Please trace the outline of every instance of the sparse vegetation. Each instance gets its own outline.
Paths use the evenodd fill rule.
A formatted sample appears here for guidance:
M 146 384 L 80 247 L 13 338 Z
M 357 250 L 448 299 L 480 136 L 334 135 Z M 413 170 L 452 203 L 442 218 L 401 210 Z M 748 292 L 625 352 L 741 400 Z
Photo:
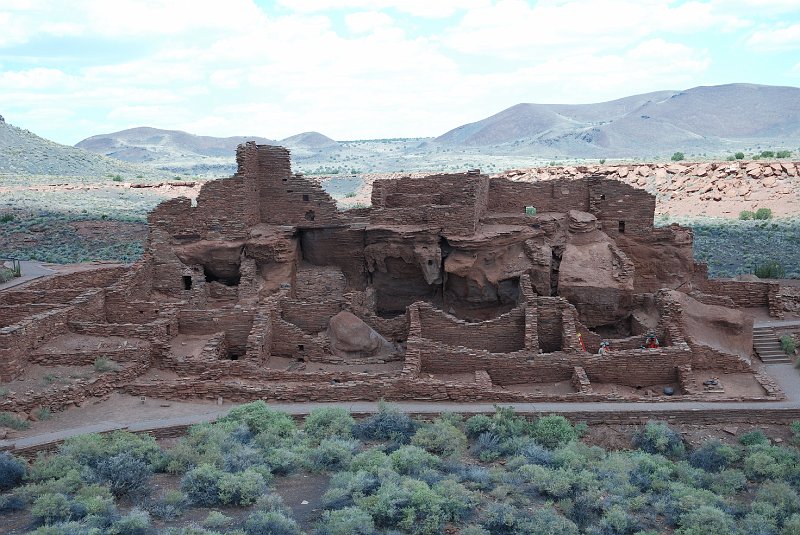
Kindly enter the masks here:
M 740 160 L 744 159 L 745 156 L 743 152 L 737 152 L 733 155 L 736 160 Z
M 771 209 L 767 208 L 758 208 L 753 215 L 753 219 L 758 220 L 767 220 L 772 219 L 773 215 Z
M 525 214 L 529 216 L 533 216 L 536 215 L 536 208 L 533 206 L 526 206 L 525 209 Z
M 792 151 L 786 150 L 780 150 L 776 152 L 776 157 L 780 159 L 792 157 Z
M 780 279 L 785 277 L 786 273 L 784 268 L 780 262 L 772 260 L 761 263 L 755 267 L 753 274 L 762 279 Z
M 675 152 L 671 157 L 672 162 L 673 161 L 680 161 L 684 160 L 685 156 L 683 152 Z
M 120 368 L 118 364 L 112 360 L 105 357 L 97 357 L 94 362 L 93 367 L 96 372 L 103 372 L 116 371 Z
M 27 430 L 30 426 L 30 422 L 23 420 L 12 414 L 7 412 L 0 412 L 0 427 L 5 427 L 10 428 L 16 430 Z
M 796 343 L 793 337 L 788 335 L 782 335 L 779 340 L 782 350 L 788 355 L 794 355 L 796 348 Z
M 744 210 L 740 212 L 739 216 L 739 220 L 750 220 L 754 219 L 754 212 L 752 211 Z
M 27 471 L 24 463 L 0 452 L 0 511 L 8 515 L 28 515 L 41 525 L 35 533 L 154 533 L 156 528 L 173 535 L 252 534 L 376 535 L 383 534 L 436 535 L 451 531 L 466 535 L 547 533 L 569 535 L 768 533 L 783 535 L 800 526 L 800 502 L 795 483 L 800 450 L 771 444 L 763 431 L 741 433 L 738 445 L 711 440 L 695 448 L 686 447 L 679 434 L 665 424 L 652 422 L 635 432 L 629 449 L 609 451 L 580 442 L 580 427 L 553 415 L 529 421 L 506 407 L 465 420 L 457 415 L 443 415 L 432 422 L 418 422 L 384 404 L 378 414 L 354 425 L 357 435 L 382 436 L 363 444 L 346 437 L 350 414 L 317 412 L 300 428 L 289 417 L 258 402 L 239 407 L 218 423 L 194 426 L 178 444 L 163 451 L 151 437 L 120 433 L 69 438 L 55 454 L 41 455 Z M 295 519 L 272 483 L 283 477 L 289 471 L 325 470 L 330 475 L 318 518 Z M 170 491 L 153 501 L 143 497 L 156 477 L 180 480 L 183 492 Z M 343 447 L 351 456 L 348 462 L 318 463 Z M 789 428 L 800 437 L 800 421 Z M 326 415 L 339 422 L 327 426 Z M 132 502 L 145 505 L 126 510 Z M 223 514 L 215 506 L 228 504 Z

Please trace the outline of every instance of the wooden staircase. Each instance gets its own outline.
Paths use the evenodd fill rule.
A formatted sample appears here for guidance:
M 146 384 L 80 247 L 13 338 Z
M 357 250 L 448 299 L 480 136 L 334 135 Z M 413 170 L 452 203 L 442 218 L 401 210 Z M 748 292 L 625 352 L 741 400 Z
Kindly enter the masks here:
M 759 357 L 765 364 L 782 363 L 787 363 L 791 362 L 781 347 L 777 336 L 772 327 L 753 327 L 753 345 L 756 352 Z

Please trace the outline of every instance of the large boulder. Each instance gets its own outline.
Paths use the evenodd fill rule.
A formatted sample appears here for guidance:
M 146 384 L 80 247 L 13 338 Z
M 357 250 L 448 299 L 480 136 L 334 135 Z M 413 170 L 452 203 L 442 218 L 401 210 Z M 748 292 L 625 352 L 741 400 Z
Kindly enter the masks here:
M 329 338 L 332 351 L 335 355 L 346 359 L 376 357 L 390 355 L 393 351 L 393 347 L 386 339 L 355 315 L 347 311 L 342 311 L 330 319 L 327 333 Z

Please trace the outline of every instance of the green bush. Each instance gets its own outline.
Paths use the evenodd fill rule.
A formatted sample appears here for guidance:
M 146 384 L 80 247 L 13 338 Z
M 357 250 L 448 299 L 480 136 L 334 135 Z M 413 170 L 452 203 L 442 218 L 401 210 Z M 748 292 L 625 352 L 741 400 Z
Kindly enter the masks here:
M 675 531 L 676 535 L 720 535 L 722 534 L 731 535 L 739 533 L 733 518 L 718 508 L 704 505 L 699 507 L 683 516 L 680 520 L 681 527 Z
M 734 155 L 734 156 L 736 160 L 740 160 L 744 159 L 745 156 L 743 152 L 736 152 Z
M 248 516 L 244 524 L 244 531 L 246 535 L 301 535 L 301 531 L 297 523 L 292 519 L 279 512 L 274 511 L 270 512 L 257 511 Z
M 107 486 L 114 495 L 118 497 L 129 495 L 141 495 L 149 491 L 148 484 L 152 471 L 148 463 L 130 453 L 123 452 L 106 459 L 102 459 L 89 469 L 89 480 Z
M 214 529 L 218 529 L 223 528 L 231 523 L 233 519 L 225 515 L 219 511 L 211 511 L 203 521 L 202 524 L 205 528 Z
M 536 215 L 537 212 L 535 207 L 533 206 L 526 206 L 525 209 L 525 214 L 529 216 L 533 216 Z
M 753 218 L 756 220 L 769 220 L 773 218 L 772 210 L 768 208 L 758 208 L 755 212 Z
M 754 219 L 754 211 L 744 210 L 740 212 L 739 216 L 739 220 L 750 220 Z
M 213 506 L 220 503 L 220 490 L 219 486 L 224 473 L 212 465 L 206 464 L 202 464 L 186 473 L 181 480 L 181 489 L 190 501 L 198 505 L 205 506 Z
M 537 442 L 550 449 L 569 443 L 577 439 L 577 432 L 565 417 L 558 415 L 550 415 L 539 418 L 533 425 L 531 435 Z
M 416 424 L 408 415 L 393 408 L 382 401 L 379 405 L 379 412 L 360 422 L 355 426 L 354 433 L 357 436 L 365 440 L 386 440 L 402 444 L 408 443 L 409 439 L 416 432 Z
M 672 162 L 673 161 L 680 161 L 684 160 L 685 156 L 683 152 L 675 152 L 671 157 Z
M 496 406 L 495 413 L 491 416 L 479 414 L 468 419 L 465 423 L 465 432 L 469 438 L 476 438 L 484 432 L 492 433 L 501 439 L 505 439 L 529 434 L 531 430 L 531 424 L 524 418 L 515 414 L 513 408 Z
M 718 472 L 726 468 L 738 459 L 739 455 L 735 448 L 722 443 L 718 440 L 709 440 L 693 451 L 689 456 L 689 461 L 692 466 L 711 472 Z
M 361 508 L 354 506 L 353 506 L 334 511 L 325 511 L 322 516 L 314 535 L 375 535 L 377 532 L 371 516 Z
M 648 422 L 646 425 L 635 432 L 633 438 L 633 443 L 635 447 L 651 454 L 660 454 L 672 457 L 679 457 L 683 455 L 685 449 L 680 435 L 665 423 L 661 422 Z
M 336 407 L 313 409 L 306 418 L 304 429 L 307 435 L 318 442 L 324 439 L 337 437 L 342 438 L 351 438 L 353 429 L 355 422 L 347 409 Z
M 775 157 L 775 152 L 773 151 L 765 150 L 760 153 L 761 158 L 771 158 Z
M 10 413 L 6 412 L 0 412 L 0 427 L 7 427 L 16 430 L 25 430 L 30 427 L 30 423 L 26 420 L 22 420 L 14 415 Z
M 779 338 L 782 350 L 788 355 L 794 355 L 796 348 L 796 343 L 793 337 L 788 335 L 784 335 Z
M 419 473 L 426 469 L 434 469 L 438 467 L 440 463 L 440 459 L 419 447 L 411 445 L 401 447 L 389 455 L 390 461 L 394 470 L 403 475 L 414 475 Z
M 231 409 L 227 415 L 218 421 L 222 423 L 229 422 L 246 424 L 253 434 L 257 434 L 265 432 L 275 436 L 283 437 L 287 437 L 293 434 L 296 429 L 295 423 L 289 415 L 272 409 L 262 400 L 238 406 Z
M 358 500 L 358 505 L 370 513 L 377 527 L 382 528 L 400 529 L 405 532 L 417 535 L 439 535 L 444 521 L 444 512 L 442 508 L 442 498 L 430 489 L 426 482 L 413 479 L 405 478 L 401 482 L 385 481 L 375 493 Z
M 776 152 L 776 157 L 779 158 L 787 158 L 791 157 L 792 153 L 792 151 L 786 150 L 781 150 Z
M 129 513 L 113 523 L 108 531 L 108 535 L 144 535 L 149 532 L 151 524 L 149 514 L 145 511 L 138 508 L 133 508 Z
M 414 435 L 411 440 L 411 444 L 422 448 L 431 453 L 441 456 L 450 457 L 454 457 L 462 455 L 466 449 L 467 441 L 465 434 L 451 423 L 443 421 L 437 421 L 430 425 L 420 428 Z
M 7 223 L 13 221 L 15 218 L 14 214 L 9 213 L 5 213 L 1 215 L 0 216 L 0 223 Z
M 19 459 L 4 451 L 0 451 L 0 491 L 6 491 L 15 487 L 21 483 L 27 471 L 27 465 Z
M 248 469 L 244 471 L 236 474 L 225 473 L 219 481 L 218 492 L 220 504 L 246 506 L 255 503 L 258 497 L 262 495 L 266 488 L 266 482 L 261 474 L 252 469 Z
M 756 266 L 753 271 L 756 276 L 763 279 L 777 279 L 785 277 L 785 270 L 781 263 L 777 261 L 767 261 Z
M 311 469 L 315 471 L 335 471 L 347 469 L 351 462 L 353 453 L 358 447 L 358 442 L 353 440 L 348 440 L 337 438 L 323 440 L 318 447 L 309 452 L 309 461 Z
M 62 493 L 49 493 L 39 496 L 33 503 L 31 509 L 31 516 L 40 523 L 49 524 L 56 522 L 69 520 L 71 516 L 70 499 Z

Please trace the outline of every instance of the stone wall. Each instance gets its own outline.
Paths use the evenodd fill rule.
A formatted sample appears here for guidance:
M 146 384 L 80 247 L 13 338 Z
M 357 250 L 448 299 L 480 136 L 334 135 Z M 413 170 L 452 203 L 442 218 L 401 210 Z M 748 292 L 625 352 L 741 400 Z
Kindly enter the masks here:
M 495 353 L 510 353 L 525 348 L 525 307 L 519 307 L 495 319 L 481 322 L 470 323 L 459 319 L 433 307 L 426 303 L 417 303 L 422 331 L 422 337 L 449 345 L 491 351 Z

